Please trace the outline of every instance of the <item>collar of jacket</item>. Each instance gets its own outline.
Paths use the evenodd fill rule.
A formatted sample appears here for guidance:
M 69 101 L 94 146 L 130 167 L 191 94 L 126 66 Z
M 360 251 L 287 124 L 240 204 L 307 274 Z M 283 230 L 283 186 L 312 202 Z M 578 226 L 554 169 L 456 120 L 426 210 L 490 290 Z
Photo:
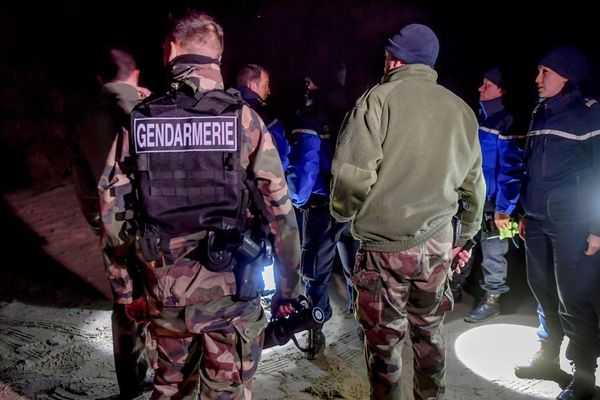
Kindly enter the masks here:
M 257 106 L 261 106 L 265 104 L 265 103 L 258 94 L 246 86 L 244 85 L 239 85 L 234 88 L 239 91 L 244 101 L 245 101 L 253 108 Z
M 394 69 L 383 76 L 381 83 L 384 83 L 397 80 L 426 80 L 436 82 L 438 75 L 436 71 L 428 65 L 422 64 L 407 64 L 403 66 L 395 69 Z
M 171 76 L 171 87 L 177 90 L 183 85 L 191 87 L 195 91 L 208 91 L 216 89 L 224 90 L 224 85 L 220 67 L 217 60 L 212 60 L 215 62 L 208 62 L 209 58 L 199 58 L 198 61 L 203 63 L 193 63 L 188 61 L 194 61 L 193 55 L 188 56 L 184 55 L 175 59 L 169 64 Z
M 582 102 L 582 95 L 579 90 L 575 90 L 563 95 L 559 94 L 553 97 L 544 100 L 539 104 L 542 105 L 546 115 L 549 116 L 558 114 L 566 110 L 571 108 L 574 104 L 578 102 Z
M 504 105 L 502 101 L 502 96 L 492 100 L 484 101 L 479 101 L 480 113 L 482 120 L 484 120 L 490 117 L 495 114 L 504 110 Z

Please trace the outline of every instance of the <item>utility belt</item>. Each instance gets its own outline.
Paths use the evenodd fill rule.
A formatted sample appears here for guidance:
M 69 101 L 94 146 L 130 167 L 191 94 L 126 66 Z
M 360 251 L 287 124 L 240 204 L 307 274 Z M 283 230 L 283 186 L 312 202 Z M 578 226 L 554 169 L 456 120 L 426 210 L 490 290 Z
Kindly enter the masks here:
M 262 287 L 261 273 L 264 266 L 272 264 L 273 256 L 271 242 L 266 239 L 255 239 L 250 231 L 241 234 L 236 230 L 230 230 L 208 231 L 206 237 L 200 240 L 196 248 L 185 257 L 197 261 L 210 271 L 218 273 L 227 272 L 234 272 L 236 279 L 236 298 L 241 301 L 248 301 L 258 297 Z M 140 240 L 140 247 L 146 261 L 158 261 L 162 255 L 169 264 L 173 263 L 172 255 L 168 247 L 169 240 L 165 238 L 161 239 L 155 234 L 156 230 L 146 229 Z

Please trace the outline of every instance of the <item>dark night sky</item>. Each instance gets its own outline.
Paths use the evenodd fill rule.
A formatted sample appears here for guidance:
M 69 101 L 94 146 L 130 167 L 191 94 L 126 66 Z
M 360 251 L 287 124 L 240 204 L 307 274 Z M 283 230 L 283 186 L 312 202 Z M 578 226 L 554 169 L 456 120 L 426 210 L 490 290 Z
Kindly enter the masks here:
M 78 106 L 94 84 L 94 56 L 103 44 L 121 44 L 130 47 L 137 56 L 142 72 L 142 83 L 153 89 L 159 88 L 163 80 L 161 45 L 166 17 L 170 10 L 179 11 L 187 7 L 202 9 L 212 15 L 224 26 L 226 47 L 223 63 L 226 83 L 233 84 L 237 68 L 246 62 L 257 62 L 271 69 L 273 94 L 270 102 L 284 115 L 291 116 L 302 98 L 304 73 L 308 62 L 316 57 L 344 59 L 348 66 L 348 83 L 350 92 L 357 96 L 369 85 L 380 79 L 382 69 L 384 40 L 402 26 L 412 22 L 427 23 L 438 35 L 442 47 L 437 66 L 441 82 L 474 106 L 483 71 L 496 63 L 501 63 L 512 80 L 511 106 L 526 119 L 535 99 L 534 80 L 537 60 L 548 50 L 558 44 L 572 44 L 589 54 L 595 72 L 600 66 L 600 43 L 597 31 L 597 18 L 584 2 L 572 1 L 554 7 L 548 2 L 527 3 L 530 10 L 522 10 L 525 1 L 462 2 L 454 1 L 421 1 L 313 0 L 193 1 L 145 2 L 120 0 L 64 2 L 15 2 L 9 7 L 5 5 L 0 15 L 0 112 L 10 114 L 28 107 L 34 109 L 41 102 L 64 101 L 63 110 Z M 592 94 L 600 92 L 593 80 L 589 86 Z M 478 16 L 469 19 L 466 14 Z
M 238 66 L 251 60 L 266 65 L 272 69 L 274 92 L 289 98 L 291 90 L 302 90 L 303 68 L 313 55 L 346 59 L 349 69 L 349 85 L 358 92 L 379 78 L 383 57 L 383 40 L 400 27 L 411 22 L 427 23 L 437 32 L 441 43 L 441 54 L 437 65 L 441 82 L 472 102 L 483 70 L 493 63 L 499 62 L 509 69 L 517 87 L 530 86 L 538 58 L 554 44 L 567 43 L 575 45 L 586 51 L 596 65 L 599 52 L 596 18 L 582 2 L 567 2 L 558 7 L 538 2 L 527 5 L 533 10 L 521 10 L 522 1 L 467 2 L 447 1 L 363 1 L 342 0 L 300 1 L 282 0 L 228 1 L 172 1 L 148 7 L 146 2 L 105 0 L 74 2 L 20 2 L 3 11 L 0 17 L 0 38 L 2 45 L 3 70 L 18 74 L 36 73 L 40 69 L 44 69 L 48 79 L 66 91 L 76 90 L 93 76 L 93 55 L 99 45 L 113 43 L 123 44 L 133 49 L 139 58 L 145 84 L 156 87 L 162 81 L 161 44 L 165 17 L 169 11 L 192 7 L 206 10 L 224 25 L 226 37 L 226 51 L 224 59 L 224 74 L 228 83 L 232 83 Z M 463 16 L 468 13 L 478 17 L 468 19 Z

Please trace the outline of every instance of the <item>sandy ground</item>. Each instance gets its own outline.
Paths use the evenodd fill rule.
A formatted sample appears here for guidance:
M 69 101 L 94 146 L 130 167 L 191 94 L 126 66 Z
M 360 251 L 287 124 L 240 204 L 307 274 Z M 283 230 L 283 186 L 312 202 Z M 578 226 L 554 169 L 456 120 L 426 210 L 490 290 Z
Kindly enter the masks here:
M 8 256 L 0 270 L 0 399 L 111 399 L 117 394 L 112 357 L 109 292 L 103 273 L 97 242 L 79 213 L 71 186 L 67 184 L 45 193 L 37 194 L 25 191 L 6 194 L 0 204 L 0 213 L 6 232 L 11 232 L 10 238 L 2 241 L 2 252 Z M 504 314 L 486 324 L 474 325 L 465 323 L 461 317 L 472 306 L 474 299 L 469 295 L 447 316 L 445 327 L 448 361 L 446 399 L 491 399 L 495 400 L 554 399 L 560 390 L 558 383 L 516 379 L 512 371 L 514 365 L 527 359 L 537 348 L 535 329 L 535 305 L 523 282 L 522 261 L 517 257 L 512 263 L 509 278 L 514 280 L 513 289 L 503 303 Z M 331 292 L 334 308 L 334 318 L 326 324 L 327 346 L 323 358 L 308 362 L 292 344 L 265 351 L 254 383 L 254 400 L 281 399 L 367 399 L 369 394 L 362 344 L 358 338 L 354 318 L 343 315 L 344 289 L 340 276 L 335 274 Z M 403 398 L 412 399 L 411 369 L 412 357 L 410 346 L 404 346 Z M 561 365 L 566 372 L 571 370 L 564 358 Z M 30 249 L 24 253 L 16 253 L 17 248 Z

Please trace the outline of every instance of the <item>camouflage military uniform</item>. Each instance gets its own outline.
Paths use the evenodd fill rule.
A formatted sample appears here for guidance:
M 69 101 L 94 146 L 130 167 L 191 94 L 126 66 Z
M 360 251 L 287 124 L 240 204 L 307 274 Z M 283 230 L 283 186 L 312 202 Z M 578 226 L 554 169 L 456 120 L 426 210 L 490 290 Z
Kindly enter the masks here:
M 436 83 L 437 73 L 428 64 L 412 63 L 393 68 L 389 59 L 385 66 L 390 68 L 381 83 L 363 94 L 348 117 L 339 135 L 332 167 L 333 178 L 330 204 L 332 213 L 338 221 L 352 221 L 352 233 L 361 243 L 353 278 L 358 294 L 356 301 L 356 315 L 365 332 L 365 351 L 371 386 L 371 399 L 400 399 L 401 349 L 408 330 L 414 350 L 414 395 L 417 400 L 442 398 L 445 388 L 445 355 L 442 325 L 443 315 L 453 307 L 448 283 L 452 238 L 451 218 L 456 212 L 459 199 L 467 201 L 470 207 L 462 216 L 463 228 L 458 246 L 462 246 L 477 232 L 481 219 L 485 190 L 481 169 L 481 153 L 477 133 L 477 121 L 470 107 L 455 95 Z
M 110 148 L 119 127 L 126 123 L 133 108 L 141 99 L 136 86 L 122 82 L 108 82 L 103 85 L 101 93 L 92 108 L 93 113 L 86 116 L 76 130 L 73 146 L 73 176 L 75 189 L 81 210 L 88 223 L 95 232 L 100 233 L 100 217 L 99 213 L 97 183 L 103 170 L 106 154 Z M 123 305 L 114 303 L 111 321 L 115 370 L 121 399 L 135 398 L 142 391 L 148 365 L 144 352 L 145 326 L 132 321 L 126 316 Z M 102 257 L 106 268 L 110 263 L 107 257 Z
M 445 350 L 442 324 L 445 313 L 452 310 L 453 301 L 449 286 L 449 266 L 452 241 L 452 230 L 450 224 L 446 229 L 425 243 L 402 252 L 359 251 L 352 281 L 357 291 L 356 316 L 364 329 L 366 340 L 365 355 L 374 399 L 400 398 L 400 378 L 402 370 L 401 350 L 397 347 L 404 343 L 408 331 L 415 351 L 414 372 L 414 391 L 418 399 L 439 398 L 445 391 Z
M 259 361 L 266 321 L 258 300 L 245 302 L 234 301 L 236 287 L 233 272 L 212 272 L 198 261 L 187 257 L 207 234 L 202 232 L 171 239 L 167 245 L 171 254 L 172 264 L 163 257 L 157 261 L 144 261 L 144 289 L 149 302 L 150 314 L 148 347 L 158 352 L 154 399 L 180 398 L 195 399 L 199 388 L 202 399 L 241 399 L 250 397 L 251 380 Z M 299 241 L 296 222 L 281 164 L 270 134 L 259 116 L 246 105 L 238 112 L 242 131 L 241 164 L 255 180 L 264 200 L 267 211 L 273 216 L 269 227 L 275 239 L 274 244 L 276 259 L 276 282 L 281 298 L 296 298 L 298 290 Z M 107 271 L 117 302 L 125 304 L 132 302 L 133 283 L 123 263 L 129 246 L 136 246 L 139 259 L 143 259 L 135 237 L 127 222 L 117 216 L 125 212 L 126 197 L 131 191 L 131 176 L 122 172 L 131 170 L 128 133 L 126 129 L 114 143 L 99 185 L 100 199 L 107 249 L 113 260 Z M 215 64 L 198 65 L 186 82 L 202 92 L 223 88 L 220 67 Z

